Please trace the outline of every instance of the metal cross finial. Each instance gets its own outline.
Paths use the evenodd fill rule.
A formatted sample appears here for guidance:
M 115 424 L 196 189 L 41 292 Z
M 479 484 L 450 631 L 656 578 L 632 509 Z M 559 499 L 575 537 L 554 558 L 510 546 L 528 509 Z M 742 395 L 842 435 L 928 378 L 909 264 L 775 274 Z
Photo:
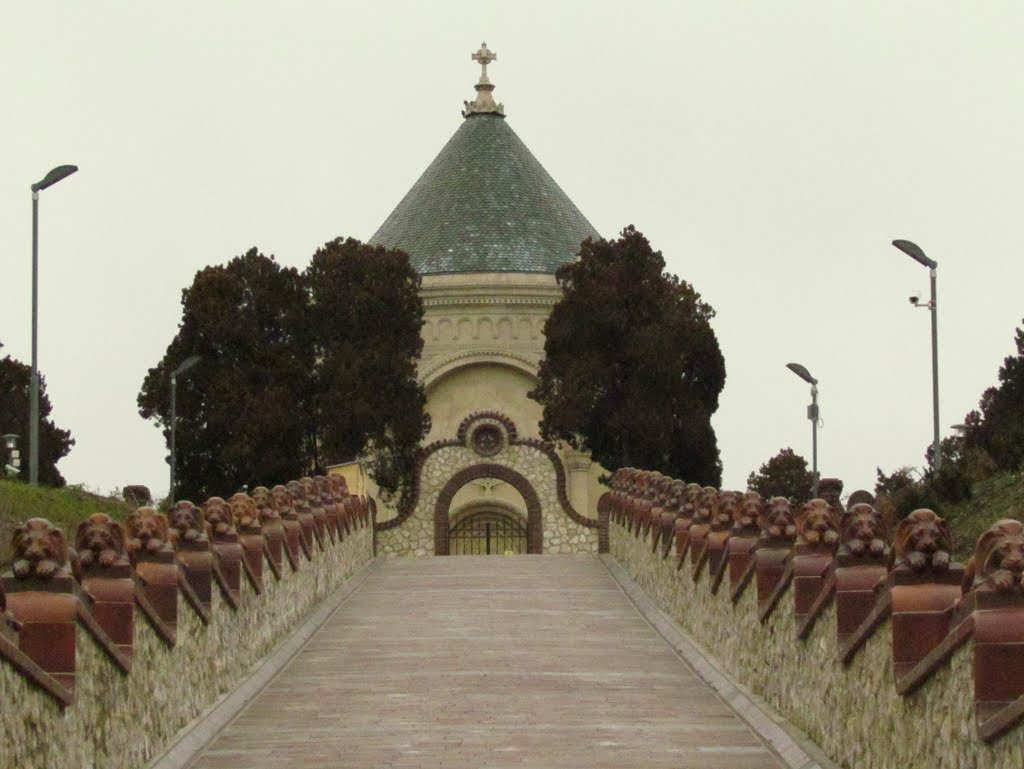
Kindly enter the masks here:
M 476 52 L 471 55 L 472 60 L 479 62 L 482 66 L 482 70 L 480 82 L 485 83 L 489 82 L 487 74 L 487 65 L 491 62 L 497 60 L 497 53 L 490 51 L 487 47 L 486 42 L 483 42 L 481 48 Z

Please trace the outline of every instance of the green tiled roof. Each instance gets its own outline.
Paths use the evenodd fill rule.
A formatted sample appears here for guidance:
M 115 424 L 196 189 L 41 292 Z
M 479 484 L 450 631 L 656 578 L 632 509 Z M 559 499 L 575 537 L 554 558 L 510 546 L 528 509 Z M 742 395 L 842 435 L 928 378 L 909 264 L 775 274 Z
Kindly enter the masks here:
M 369 241 L 373 244 L 406 251 L 419 274 L 475 272 L 527 272 L 554 273 L 559 266 L 575 259 L 582 239 L 599 235 L 500 115 L 474 114 L 464 120 L 462 125 Z

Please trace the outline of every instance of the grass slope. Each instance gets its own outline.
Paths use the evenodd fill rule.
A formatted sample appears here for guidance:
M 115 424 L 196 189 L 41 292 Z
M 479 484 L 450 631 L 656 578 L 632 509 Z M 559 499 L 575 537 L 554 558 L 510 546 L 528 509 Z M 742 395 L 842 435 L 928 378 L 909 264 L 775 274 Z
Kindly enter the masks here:
M 974 484 L 971 498 L 956 504 L 945 504 L 939 512 L 949 523 L 954 540 L 954 551 L 958 560 L 965 563 L 970 556 L 980 535 L 1000 519 L 1009 518 L 1024 521 L 1024 473 L 1010 472 L 995 475 Z
M 0 571 L 6 570 L 11 562 L 10 545 L 11 535 L 15 527 L 34 517 L 44 518 L 65 531 L 69 544 L 73 544 L 75 530 L 80 522 L 93 513 L 104 512 L 121 521 L 133 508 L 117 499 L 95 495 L 76 487 L 55 488 L 35 487 L 20 481 L 0 480 Z

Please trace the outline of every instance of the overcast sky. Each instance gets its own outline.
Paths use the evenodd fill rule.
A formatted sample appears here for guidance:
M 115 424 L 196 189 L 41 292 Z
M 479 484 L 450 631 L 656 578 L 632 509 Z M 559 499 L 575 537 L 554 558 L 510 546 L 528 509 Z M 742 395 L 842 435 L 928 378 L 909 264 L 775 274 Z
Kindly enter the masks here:
M 162 495 L 168 484 L 160 430 L 137 415 L 136 397 L 147 369 L 159 361 L 180 320 L 180 292 L 203 266 L 224 262 L 253 246 L 300 270 L 318 246 L 339 235 L 368 239 L 460 124 L 462 101 L 471 98 L 479 69 L 469 58 L 484 39 L 500 56 L 489 72 L 513 128 L 602 235 L 634 223 L 714 308 L 728 376 L 715 422 L 728 487 L 742 487 L 748 473 L 786 445 L 810 458 L 809 388 L 783 366 L 800 361 L 820 380 L 822 474 L 843 478 L 847 492 L 874 484 L 876 467 L 921 466 L 932 428 L 929 318 L 906 301 L 915 289 L 927 297 L 928 271 L 891 247 L 893 238 L 913 239 L 938 263 L 941 428 L 958 423 L 996 377 L 1024 312 L 1024 93 L 1024 4 L 1014 2 L 484 2 L 0 2 L 0 337 L 6 354 L 30 362 L 31 185 L 58 164 L 77 164 L 81 172 L 42 193 L 40 221 L 40 361 L 59 426 L 70 429 L 78 444 L 59 466 L 68 481 L 103 490 L 141 482 Z

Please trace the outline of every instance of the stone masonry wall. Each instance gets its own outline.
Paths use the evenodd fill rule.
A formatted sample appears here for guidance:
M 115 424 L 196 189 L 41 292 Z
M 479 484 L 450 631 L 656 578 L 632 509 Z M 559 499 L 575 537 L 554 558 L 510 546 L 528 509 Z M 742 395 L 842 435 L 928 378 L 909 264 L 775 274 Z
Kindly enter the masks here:
M 254 666 L 307 615 L 314 606 L 372 559 L 372 525 L 359 525 L 339 543 L 327 539 L 324 551 L 314 549 L 312 561 L 303 558 L 297 573 L 286 567 L 279 582 L 266 570 L 263 595 L 257 595 L 243 579 L 239 609 L 233 611 L 214 589 L 210 624 L 206 626 L 178 594 L 177 644 L 169 649 L 136 609 L 132 671 L 123 673 L 80 626 L 76 631 L 77 668 L 74 702 L 64 707 L 7 664 L 0 664 L 0 690 L 5 704 L 0 714 L 0 768 L 43 769 L 54 767 L 97 767 L 123 769 L 140 766 L 167 747 L 178 731 L 251 673 Z
M 844 767 L 859 769 L 1014 769 L 1024 766 L 1024 726 L 1019 724 L 993 743 L 982 742 L 975 727 L 972 670 L 973 641 L 966 641 L 917 691 L 901 697 L 894 688 L 891 619 L 881 624 L 847 666 L 838 661 L 835 602 L 822 612 L 806 639 L 796 638 L 793 596 L 787 593 L 763 625 L 758 620 L 756 592 L 750 584 L 733 605 L 727 584 L 714 595 L 708 586 L 708 571 L 705 567 L 695 584 L 688 559 L 679 570 L 676 558 L 652 552 L 651 533 L 635 536 L 624 525 L 610 523 L 610 552 L 653 599 L 736 680 L 767 701 Z
M 498 455 L 487 458 L 486 462 L 506 467 L 524 476 L 538 495 L 542 510 L 543 553 L 596 553 L 598 549 L 598 530 L 580 525 L 566 514 L 559 499 L 556 474 L 550 458 L 537 445 L 515 444 L 505 448 Z M 481 462 L 481 458 L 468 447 L 453 444 L 432 452 L 421 468 L 419 496 L 414 511 L 401 525 L 378 532 L 378 553 L 385 557 L 430 555 L 434 554 L 434 513 L 438 498 L 446 484 L 458 471 Z

